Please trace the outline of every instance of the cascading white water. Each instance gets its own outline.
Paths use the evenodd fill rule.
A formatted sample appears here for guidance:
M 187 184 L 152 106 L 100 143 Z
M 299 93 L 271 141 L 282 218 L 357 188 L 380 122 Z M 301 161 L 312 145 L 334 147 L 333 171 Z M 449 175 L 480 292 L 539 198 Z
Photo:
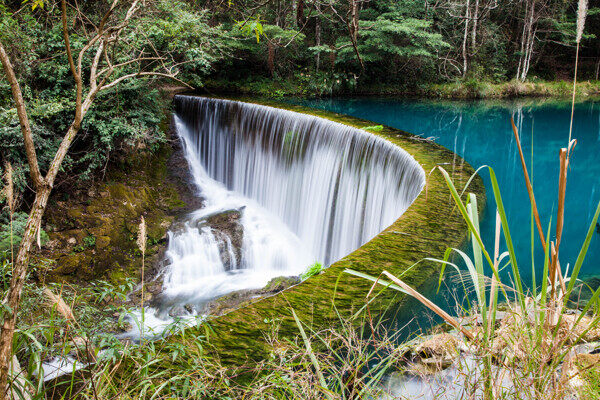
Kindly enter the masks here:
M 170 304 L 199 303 L 234 290 L 263 287 L 274 276 L 298 275 L 316 260 L 327 265 L 359 247 L 392 223 L 403 213 L 421 191 L 425 181 L 424 171 L 408 153 L 384 140 L 361 130 L 307 115 L 269 107 L 233 101 L 177 95 L 175 122 L 193 176 L 206 205 L 190 216 L 183 229 L 170 233 L 167 254 L 169 264 L 164 281 L 164 293 Z M 242 210 L 243 243 L 240 260 L 225 266 L 219 248 L 224 245 L 230 260 L 235 260 L 231 241 L 218 236 L 204 222 L 209 215 L 230 209 Z

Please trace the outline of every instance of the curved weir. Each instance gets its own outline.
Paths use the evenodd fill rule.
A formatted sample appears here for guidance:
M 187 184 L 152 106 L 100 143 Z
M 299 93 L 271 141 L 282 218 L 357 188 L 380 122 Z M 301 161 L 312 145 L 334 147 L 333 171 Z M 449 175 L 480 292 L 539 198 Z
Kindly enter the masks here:
M 235 290 L 263 287 L 272 277 L 298 275 L 316 261 L 328 265 L 357 249 L 399 218 L 419 194 L 425 184 L 425 174 L 421 167 L 407 152 L 385 140 L 359 129 L 320 118 L 281 109 L 235 101 L 177 95 L 175 122 L 194 179 L 205 206 L 191 215 L 181 230 L 170 232 L 167 254 L 169 264 L 164 281 L 164 293 L 171 303 L 199 303 Z M 229 209 L 240 213 L 243 239 L 238 257 L 231 238 L 220 234 L 206 224 L 207 217 Z

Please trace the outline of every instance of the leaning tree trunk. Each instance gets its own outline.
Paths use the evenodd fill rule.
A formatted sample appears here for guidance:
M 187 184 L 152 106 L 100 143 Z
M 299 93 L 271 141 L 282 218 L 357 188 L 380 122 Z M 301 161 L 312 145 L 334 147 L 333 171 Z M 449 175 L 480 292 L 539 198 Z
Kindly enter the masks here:
M 362 71 L 365 71 L 365 66 L 359 51 L 358 46 L 359 20 L 359 0 L 349 0 L 350 14 L 350 18 L 348 21 L 348 26 L 350 39 Z
M 27 272 L 31 248 L 41 227 L 41 221 L 47 206 L 50 194 L 61 165 L 81 125 L 81 121 L 87 112 L 94 98 L 93 94 L 88 96 L 76 114 L 75 120 L 72 124 L 64 137 L 45 177 L 36 188 L 36 195 L 19 248 L 13 269 L 13 274 L 4 303 L 9 306 L 10 312 L 5 312 L 0 339 L 0 399 L 5 399 L 8 388 L 8 370 L 12 356 L 12 345 L 18 309 Z
M 25 279 L 26 279 L 27 269 L 31 247 L 37 235 L 48 200 L 51 191 L 50 187 L 46 186 L 37 191 L 34 203 L 29 216 L 13 269 L 13 274 L 7 295 L 3 303 L 9 307 L 10 311 L 5 311 L 4 322 L 2 326 L 2 333 L 0 336 L 0 378 L 0 387 L 2 391 L 2 395 L 0 398 L 5 398 L 9 388 L 7 380 L 9 369 L 10 361 L 12 357 L 12 345 L 18 308 L 21 297 Z

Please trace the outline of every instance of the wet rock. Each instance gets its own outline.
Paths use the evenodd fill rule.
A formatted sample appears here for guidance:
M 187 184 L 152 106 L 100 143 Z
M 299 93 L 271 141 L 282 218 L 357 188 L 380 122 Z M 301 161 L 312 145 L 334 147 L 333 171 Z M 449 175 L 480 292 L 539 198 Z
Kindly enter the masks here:
M 175 305 L 177 306 L 173 306 L 169 311 L 169 316 L 173 318 L 182 317 L 188 315 L 188 313 L 186 309 L 183 306 L 179 305 Z
M 190 314 L 195 314 L 196 310 L 195 306 L 191 304 L 186 304 L 185 306 L 184 304 L 184 309 Z
M 260 297 L 257 290 L 239 290 L 228 294 L 209 302 L 205 307 L 205 313 L 213 315 L 222 315 L 238 308 L 242 307 L 251 301 L 253 298 Z
M 221 259 L 226 270 L 230 270 L 235 268 L 241 264 L 242 256 L 243 237 L 244 233 L 241 221 L 245 206 L 240 208 L 222 211 L 206 216 L 202 220 L 198 221 L 199 228 L 203 225 L 209 226 L 218 242 L 219 251 Z
M 159 277 L 159 278 L 147 283 L 145 287 L 147 292 L 153 295 L 153 296 L 161 293 L 162 291 L 163 283 L 162 278 Z
M 203 312 L 213 315 L 222 315 L 228 312 L 244 306 L 259 298 L 276 293 L 277 293 L 301 282 L 300 278 L 295 276 L 287 277 L 284 276 L 271 279 L 263 289 L 252 289 L 235 291 L 211 301 L 204 306 Z M 193 307 L 191 304 L 184 307 Z
M 452 359 L 458 356 L 463 347 L 462 341 L 454 335 L 447 333 L 441 333 L 443 334 L 433 335 L 415 347 L 415 353 L 423 359 L 432 358 Z
M 270 280 L 267 284 L 261 291 L 263 293 L 277 293 L 297 284 L 301 282 L 300 277 L 296 276 L 288 276 L 290 277 L 280 276 L 282 277 L 277 277 Z
M 176 220 L 176 221 L 172 223 L 168 230 L 172 235 L 176 236 L 181 234 L 184 233 L 187 228 L 187 221 L 183 220 Z

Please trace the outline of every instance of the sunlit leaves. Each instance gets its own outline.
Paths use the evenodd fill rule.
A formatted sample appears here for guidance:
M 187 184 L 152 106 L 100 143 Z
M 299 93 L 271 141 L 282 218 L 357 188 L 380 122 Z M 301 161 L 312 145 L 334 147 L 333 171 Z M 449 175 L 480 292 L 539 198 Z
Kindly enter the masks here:
M 237 26 L 241 32 L 248 36 L 255 36 L 258 44 L 260 41 L 260 36 L 264 34 L 263 25 L 258 15 L 256 18 L 250 21 L 236 21 Z

